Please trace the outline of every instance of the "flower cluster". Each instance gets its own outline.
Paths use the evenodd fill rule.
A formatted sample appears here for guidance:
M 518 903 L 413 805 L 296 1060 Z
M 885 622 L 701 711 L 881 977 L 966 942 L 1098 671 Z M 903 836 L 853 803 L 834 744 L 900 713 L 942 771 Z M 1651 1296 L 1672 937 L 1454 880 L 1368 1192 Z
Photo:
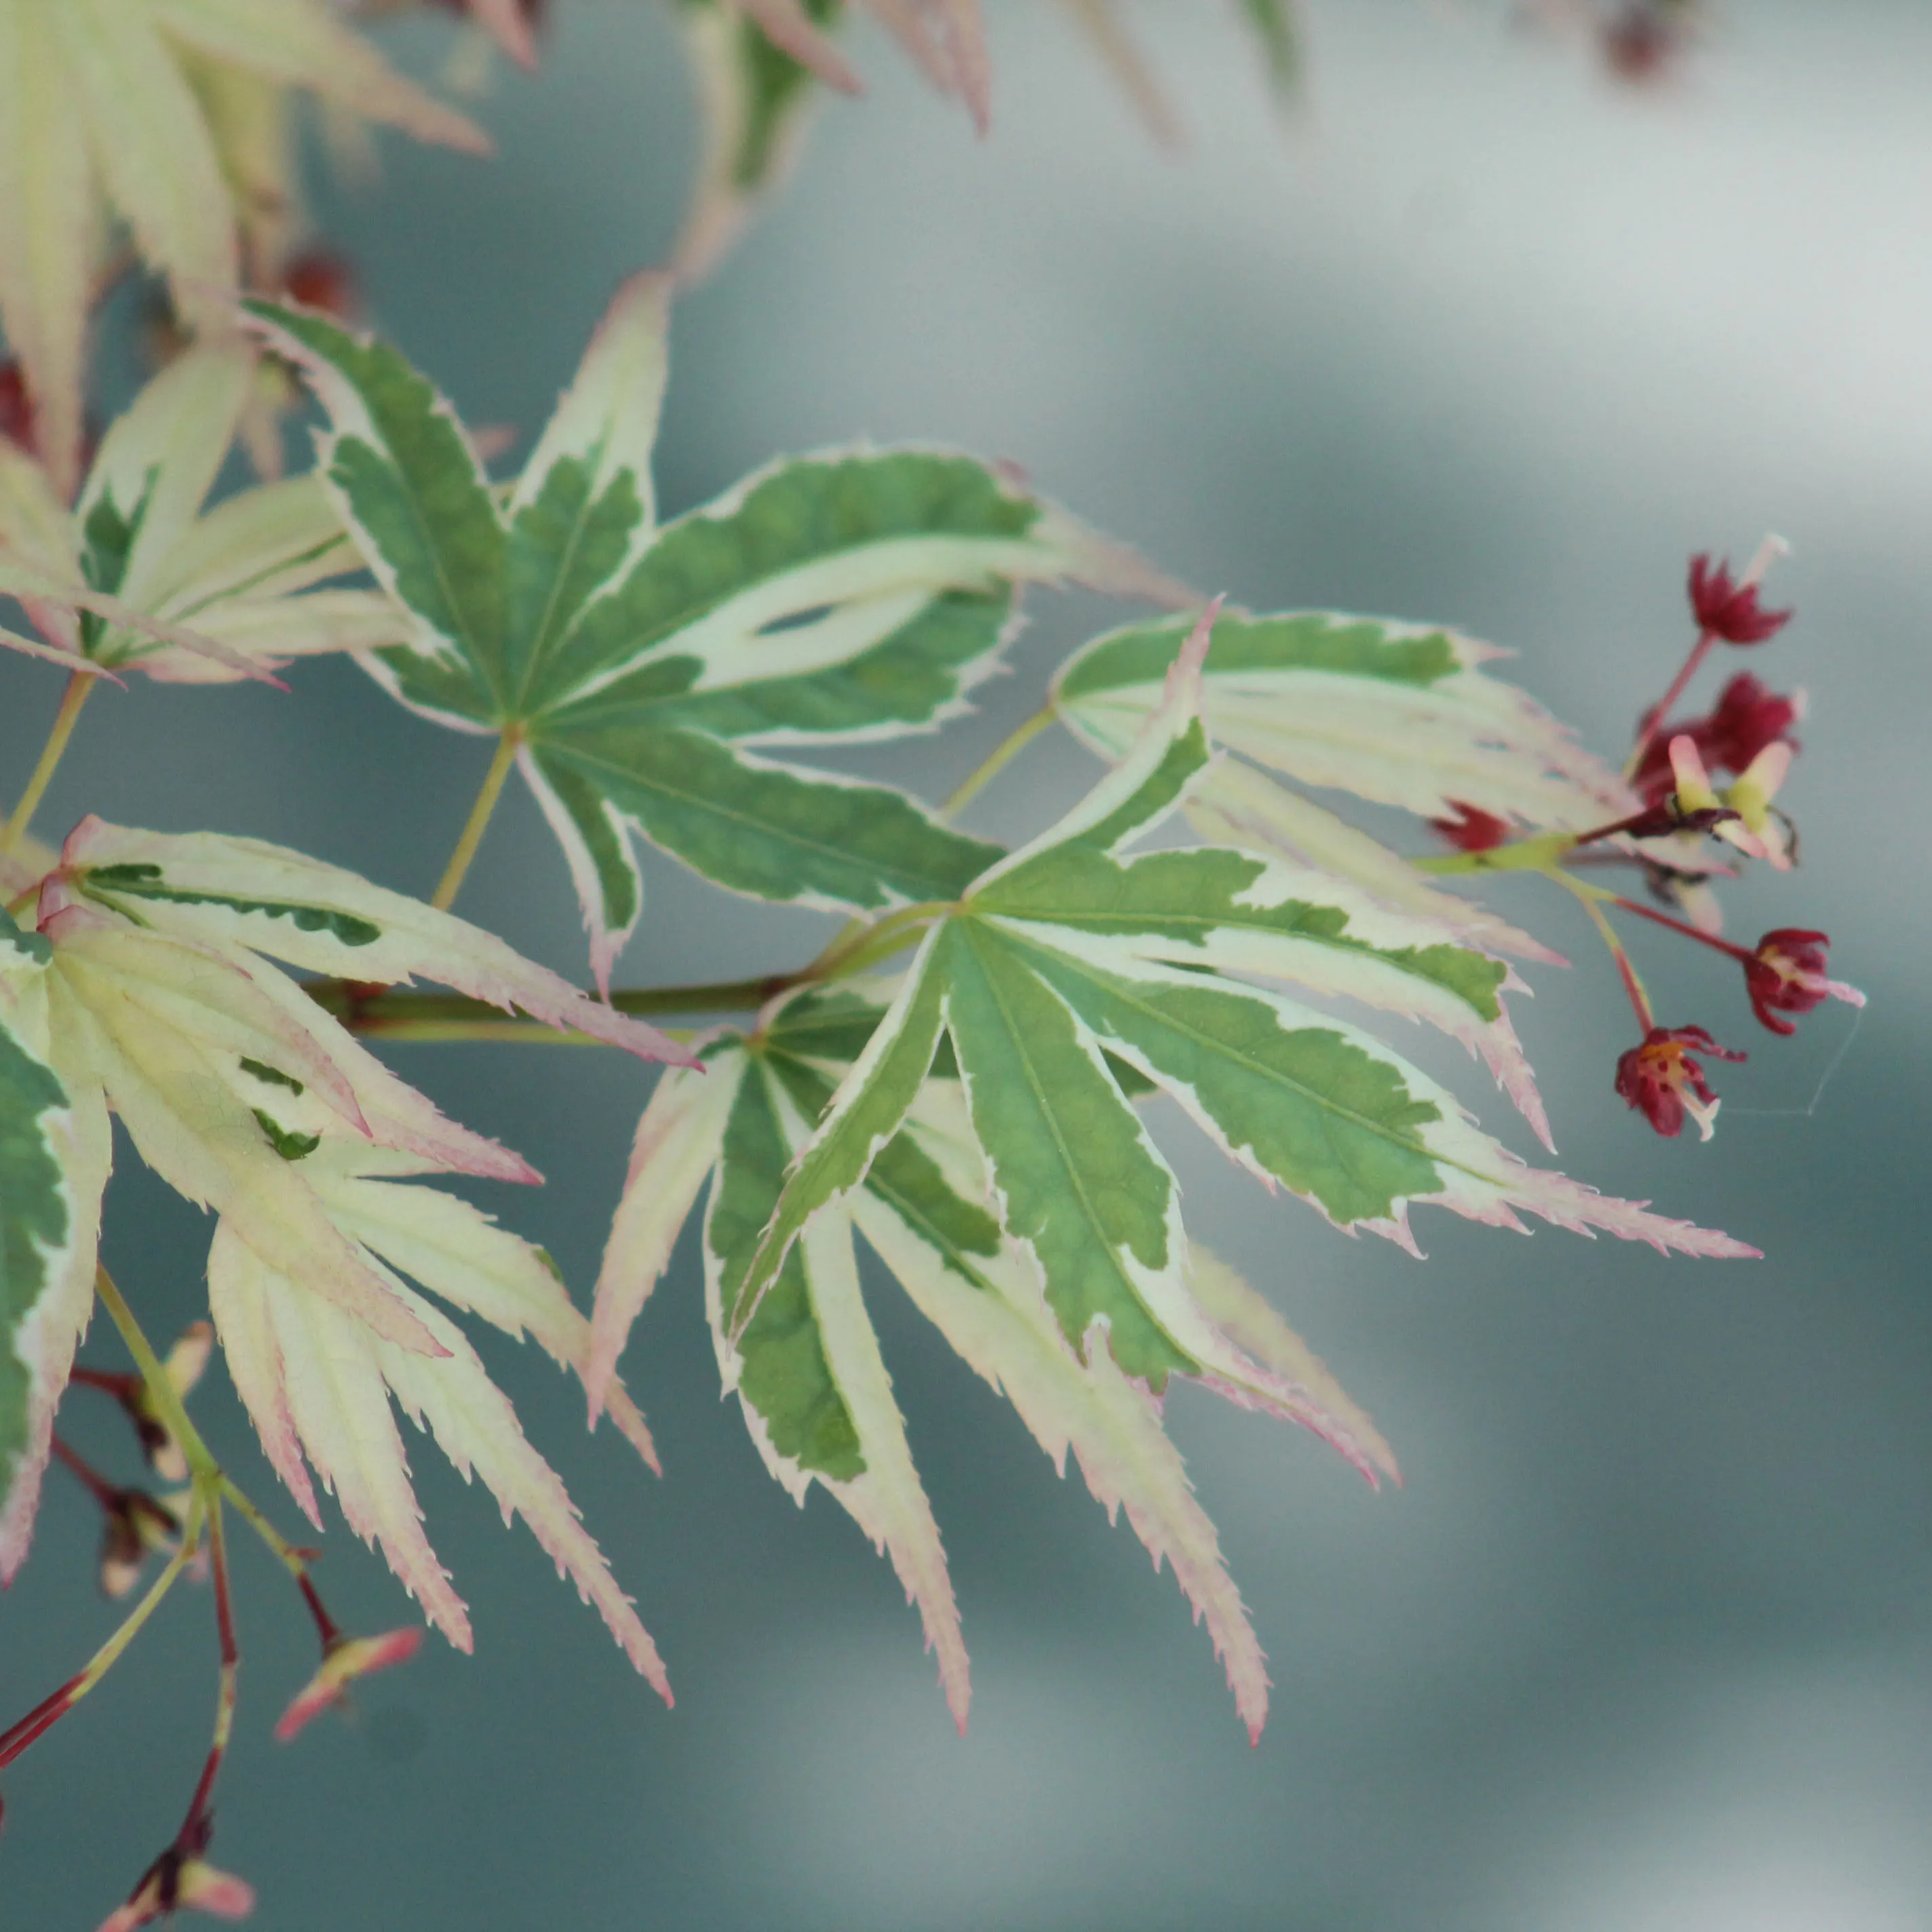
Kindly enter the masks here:
M 1678 824 L 1678 858 L 1706 831 L 1740 854 L 1787 872 L 1795 862 L 1797 840 L 1788 818 L 1773 804 L 1800 748 L 1791 730 L 1804 712 L 1803 694 L 1776 693 L 1749 671 L 1730 677 L 1708 714 L 1672 722 L 1668 715 L 1715 645 L 1750 647 L 1768 642 L 1792 620 L 1792 610 L 1766 610 L 1759 600 L 1762 574 L 1784 547 L 1772 539 L 1738 580 L 1726 564 L 1701 554 L 1691 560 L 1686 587 L 1697 638 L 1664 700 L 1644 716 L 1626 772 L 1650 812 L 1662 812 Z M 1642 855 L 1654 896 L 1690 914 L 1688 922 L 1624 901 L 1626 908 L 1732 959 L 1743 968 L 1750 1008 L 1762 1025 L 1782 1036 L 1796 1030 L 1786 1015 L 1806 1012 L 1829 997 L 1862 1005 L 1863 994 L 1825 974 L 1826 934 L 1784 927 L 1768 933 L 1749 952 L 1723 939 L 1707 874 L 1684 868 L 1653 848 Z M 1744 1054 L 1720 1047 L 1702 1026 L 1658 1027 L 1634 970 L 1620 955 L 1618 961 L 1645 1037 L 1617 1061 L 1615 1090 L 1660 1134 L 1675 1138 L 1688 1116 L 1708 1138 L 1718 1105 L 1698 1058 L 1742 1060 Z
M 1792 621 L 1792 610 L 1766 609 L 1760 599 L 1762 577 L 1785 547 L 1769 538 L 1741 576 L 1706 553 L 1691 559 L 1685 587 L 1696 636 L 1664 696 L 1642 714 L 1623 772 L 1617 815 L 1580 830 L 1566 830 L 1560 819 L 1532 818 L 1528 836 L 1492 806 L 1456 796 L 1426 821 L 1456 856 L 1423 862 L 1436 871 L 1535 870 L 1558 876 L 1588 905 L 1613 956 L 1642 1035 L 1617 1060 L 1614 1090 L 1659 1133 L 1675 1138 L 1690 1118 L 1708 1139 L 1718 1106 L 1700 1060 L 1742 1060 L 1700 1025 L 1660 1026 L 1636 970 L 1605 915 L 1610 908 L 1636 916 L 1730 958 L 1743 969 L 1751 1012 L 1772 1033 L 1791 1035 L 1794 1018 L 1832 998 L 1857 1006 L 1864 995 L 1826 973 L 1827 934 L 1808 928 L 1777 928 L 1748 950 L 1725 940 L 1712 878 L 1731 874 L 1734 856 L 1762 860 L 1782 873 L 1796 865 L 1798 842 L 1790 818 L 1775 802 L 1801 748 L 1792 731 L 1805 712 L 1803 692 L 1778 692 L 1750 670 L 1730 676 L 1708 712 L 1673 716 L 1704 662 L 1720 646 L 1748 648 L 1766 644 Z M 1583 881 L 1574 868 L 1627 865 L 1640 869 L 1655 904 L 1646 904 Z M 1707 838 L 1730 849 L 1716 857 Z

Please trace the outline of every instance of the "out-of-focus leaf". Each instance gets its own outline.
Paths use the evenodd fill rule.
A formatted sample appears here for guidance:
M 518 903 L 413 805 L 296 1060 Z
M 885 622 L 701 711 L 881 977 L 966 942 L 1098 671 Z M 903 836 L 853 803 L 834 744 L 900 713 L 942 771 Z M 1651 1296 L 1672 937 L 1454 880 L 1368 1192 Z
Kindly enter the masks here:
M 247 345 L 234 340 L 187 351 L 150 382 L 104 437 L 73 512 L 68 511 L 46 470 L 22 450 L 0 446 L 0 588 L 19 597 L 48 641 L 38 654 L 98 670 L 140 670 L 162 681 L 208 682 L 268 678 L 292 656 L 380 646 L 404 634 L 392 607 L 372 592 L 311 589 L 362 566 L 320 480 L 310 477 L 243 490 L 202 512 L 254 389 L 256 357 Z
M 170 279 L 176 306 L 190 322 L 207 323 L 238 282 L 237 220 L 286 192 L 285 149 L 233 112 L 220 76 L 230 69 L 275 92 L 310 92 L 362 118 L 398 124 L 421 138 L 478 151 L 488 146 L 478 130 L 395 73 L 321 0 L 0 0 L 0 325 L 22 363 L 35 405 L 36 441 L 64 499 L 80 472 L 81 346 L 94 260 L 110 212 L 124 222 L 146 262 Z

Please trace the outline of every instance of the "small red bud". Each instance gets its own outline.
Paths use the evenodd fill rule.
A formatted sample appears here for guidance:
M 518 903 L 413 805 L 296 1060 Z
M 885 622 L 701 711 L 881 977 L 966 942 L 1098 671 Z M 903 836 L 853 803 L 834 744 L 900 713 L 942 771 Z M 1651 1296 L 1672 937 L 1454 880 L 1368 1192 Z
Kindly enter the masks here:
M 1713 564 L 1708 554 L 1700 554 L 1690 561 L 1688 588 L 1694 616 L 1700 632 L 1737 646 L 1754 645 L 1768 640 L 1791 620 L 1792 610 L 1767 611 L 1760 608 L 1756 584 L 1734 583 L 1727 563 Z
M 1450 844 L 1462 850 L 1472 852 L 1492 849 L 1510 841 L 1513 830 L 1506 820 L 1486 811 L 1460 800 L 1449 800 L 1454 816 L 1428 819 L 1427 823 Z

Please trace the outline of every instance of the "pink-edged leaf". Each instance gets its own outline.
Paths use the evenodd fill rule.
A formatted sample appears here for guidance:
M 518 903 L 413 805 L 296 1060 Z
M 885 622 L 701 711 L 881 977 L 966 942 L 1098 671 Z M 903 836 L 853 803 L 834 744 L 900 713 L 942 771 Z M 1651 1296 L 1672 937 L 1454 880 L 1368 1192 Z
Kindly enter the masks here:
M 474 1647 L 467 1612 L 423 1532 L 422 1509 L 410 1481 L 406 1451 L 392 1410 L 380 1344 L 362 1323 L 271 1268 L 225 1221 L 210 1249 L 211 1300 L 225 1349 L 231 1330 L 271 1334 L 282 1377 L 278 1389 L 240 1388 L 264 1442 L 281 1474 L 284 1418 L 357 1536 L 380 1547 L 394 1573 L 452 1646 L 466 1652 Z M 248 1358 L 256 1371 L 269 1365 L 259 1352 Z M 425 1321 L 440 1322 L 433 1310 L 418 1304 Z M 256 1404 L 265 1392 L 271 1400 L 266 1415 Z
M 888 1554 L 908 1597 L 920 1607 L 928 1648 L 935 1653 L 947 1706 L 962 1733 L 966 1730 L 970 1696 L 968 1662 L 956 1599 L 938 1527 L 905 1440 L 904 1425 L 861 1292 L 848 1214 L 836 1208 L 819 1216 L 804 1232 L 800 1244 L 818 1331 L 828 1364 L 858 1432 L 866 1465 L 862 1474 L 826 1484 L 879 1550 Z
M 875 1195 L 861 1196 L 854 1210 L 860 1228 L 919 1307 L 969 1364 L 1008 1400 L 1063 1474 L 1070 1447 L 1093 1492 L 1112 1516 L 1124 1503 L 1130 1525 L 1159 1565 L 1166 1561 L 1224 1663 L 1239 1715 L 1256 1740 L 1265 1720 L 1269 1684 L 1264 1656 L 1221 1556 L 1214 1528 L 1195 1497 L 1178 1454 L 1163 1431 L 1160 1408 L 1142 1384 L 1124 1375 L 1104 1347 L 1083 1361 L 1074 1354 L 1042 1299 L 1030 1266 L 1008 1245 L 996 1257 L 971 1258 L 975 1279 L 914 1232 L 906 1221 Z
M 363 118 L 394 124 L 420 140 L 479 154 L 491 152 L 489 138 L 469 119 L 439 102 L 395 71 L 365 40 L 350 32 L 322 0 L 148 0 L 157 20 L 168 34 L 194 50 L 283 84 L 308 88 Z
M 1338 1423 L 1380 1473 L 1398 1484 L 1402 1480 L 1394 1453 L 1370 1418 L 1274 1307 L 1235 1270 L 1197 1242 L 1191 1242 L 1190 1256 L 1190 1286 L 1196 1304 L 1233 1345 L 1273 1374 L 1306 1391 L 1310 1404 Z
M 862 92 L 862 82 L 834 45 L 816 26 L 800 0 L 726 0 L 757 22 L 774 45 L 830 86 L 854 95 Z
M 458 1330 L 435 1310 L 418 1300 L 417 1312 L 444 1343 L 448 1355 L 432 1364 L 372 1339 L 370 1351 L 397 1399 L 418 1426 L 430 1428 L 446 1456 L 466 1480 L 474 1470 L 496 1499 L 507 1521 L 520 1514 L 542 1546 L 600 1615 L 628 1658 L 668 1705 L 673 1701 L 668 1679 L 656 1646 L 616 1582 L 556 1474 L 526 1440 L 513 1409 Z
M 302 854 L 262 842 L 209 833 L 169 835 L 118 828 L 91 816 L 74 830 L 62 851 L 65 866 L 87 874 L 88 892 L 135 901 L 148 922 L 226 950 L 242 946 L 314 971 L 363 982 L 409 985 L 418 974 L 560 1028 L 571 1028 L 646 1059 L 694 1064 L 690 1052 L 653 1028 L 617 1013 L 476 926 Z
M 623 1192 L 616 1208 L 596 1288 L 586 1384 L 593 1423 L 606 1399 L 632 1326 L 670 1260 L 680 1230 L 717 1160 L 745 1064 L 742 1054 L 723 1054 L 701 1071 L 673 1068 L 663 1076 L 637 1127 Z
M 528 1334 L 556 1363 L 588 1383 L 592 1346 L 591 1324 L 572 1301 L 548 1254 L 496 1225 L 492 1216 L 440 1190 L 394 1184 L 426 1164 L 338 1142 L 323 1146 L 313 1158 L 326 1166 L 313 1178 L 340 1228 L 446 1304 L 474 1314 L 518 1340 Z M 614 1422 L 650 1466 L 661 1473 L 650 1430 L 620 1380 L 606 1377 L 602 1395 Z

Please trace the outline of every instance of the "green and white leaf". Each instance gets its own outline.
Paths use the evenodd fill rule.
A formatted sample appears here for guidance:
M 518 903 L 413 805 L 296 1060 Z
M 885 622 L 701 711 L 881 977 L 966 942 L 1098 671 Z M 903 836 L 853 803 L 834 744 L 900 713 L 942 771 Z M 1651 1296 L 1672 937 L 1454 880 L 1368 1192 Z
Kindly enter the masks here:
M 791 170 L 820 92 L 809 69 L 772 41 L 755 23 L 719 0 L 682 0 L 677 13 L 699 108 L 701 147 L 697 178 L 672 259 L 681 279 L 693 282 L 704 277 L 734 243 L 761 203 L 782 185 Z M 807 0 L 812 20 L 820 27 L 832 24 L 842 10 L 838 0 Z
M 321 469 L 369 566 L 410 620 L 410 641 L 362 659 L 402 703 L 453 728 L 517 736 L 519 766 L 560 841 L 582 901 L 600 983 L 642 908 L 633 837 L 641 836 L 729 890 L 772 900 L 860 912 L 954 896 L 996 856 L 890 788 L 765 761 L 751 748 L 856 742 L 936 728 L 959 711 L 1010 636 L 1019 586 L 1071 578 L 1119 592 L 1169 592 L 1166 582 L 988 466 L 945 452 L 856 450 L 780 461 L 706 507 L 656 528 L 646 460 L 662 377 L 664 282 L 647 277 L 622 290 L 530 464 L 506 501 L 491 489 L 453 411 L 398 355 L 313 315 L 249 304 L 268 339 L 302 364 L 332 419 Z
M 760 1056 L 751 1056 L 737 1082 L 704 1225 L 706 1304 L 725 1387 L 739 1393 L 754 1439 L 772 1473 L 801 1504 L 812 1481 L 822 1482 L 878 1547 L 889 1553 L 910 1600 L 918 1603 L 952 1715 L 964 1729 L 970 1695 L 965 1649 L 938 1532 L 905 1442 L 903 1424 L 861 1293 L 848 1217 L 836 1208 L 818 1216 L 747 1321 L 735 1322 L 746 1268 L 783 1185 L 785 1167 L 808 1130 L 778 1072 Z
M 33 1050 L 14 1028 L 22 1018 L 22 981 L 41 976 L 39 966 L 0 968 L 0 1582 L 10 1582 L 26 1556 L 50 1444 L 52 1418 L 92 1304 L 100 1190 L 105 1180 L 105 1114 L 86 1124 L 44 1053 Z
M 856 1185 L 910 1107 L 909 1068 L 932 1064 L 932 1028 L 950 1039 L 1003 1227 L 1030 1254 L 1069 1342 L 1088 1354 L 1097 1325 L 1121 1368 L 1159 1390 L 1168 1372 L 1207 1373 L 1218 1334 L 1190 1294 L 1175 1184 L 1115 1070 L 1122 1062 L 1173 1099 L 1231 1156 L 1262 1179 L 1307 1198 L 1339 1226 L 1372 1228 L 1412 1246 L 1408 1208 L 1431 1199 L 1472 1218 L 1520 1228 L 1516 1210 L 1701 1254 L 1744 1254 L 1742 1245 L 1531 1169 L 1469 1124 L 1449 1094 L 1373 1036 L 1234 974 L 1269 976 L 1430 1019 L 1479 1048 L 1541 1125 L 1520 1053 L 1499 1023 L 1507 968 L 1343 887 L 1326 891 L 1320 878 L 1214 848 L 1119 857 L 1126 842 L 1156 830 L 1210 768 L 1198 706 L 1212 612 L 1195 628 L 1141 734 L 1117 766 L 1054 827 L 993 867 L 932 929 L 893 1009 L 911 1044 L 890 1083 L 872 1050 L 854 1066 L 789 1178 L 741 1289 L 741 1308 L 754 1308 L 812 1214 Z
M 1522 692 L 1488 675 L 1481 667 L 1502 653 L 1450 630 L 1316 612 L 1220 620 L 1204 675 L 1204 717 L 1216 742 L 1304 785 L 1332 788 L 1427 817 L 1448 815 L 1458 801 L 1542 830 L 1583 830 L 1636 808 L 1634 796 L 1616 773 L 1576 745 L 1568 733 Z M 1059 716 L 1092 749 L 1109 760 L 1123 756 L 1160 700 L 1162 680 L 1187 628 L 1184 620 L 1132 626 L 1093 640 L 1060 668 L 1053 697 Z M 1214 803 L 1212 784 L 1199 795 Z

